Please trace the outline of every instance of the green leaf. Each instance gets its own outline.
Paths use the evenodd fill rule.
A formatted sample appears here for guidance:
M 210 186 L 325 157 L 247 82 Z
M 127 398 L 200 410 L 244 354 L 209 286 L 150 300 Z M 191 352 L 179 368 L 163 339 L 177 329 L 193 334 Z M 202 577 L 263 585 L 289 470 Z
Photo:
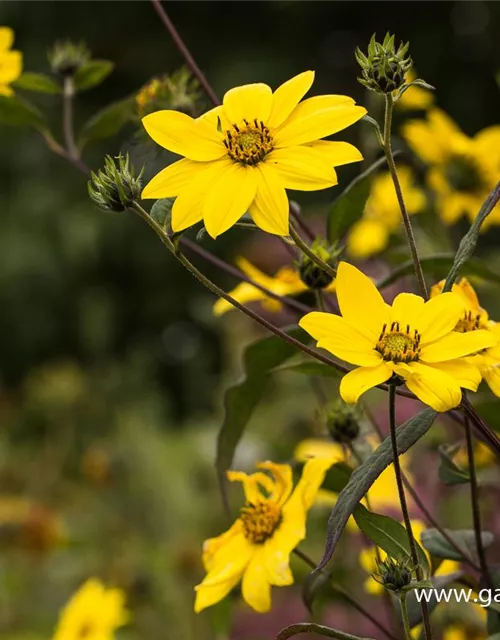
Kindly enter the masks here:
M 419 259 L 424 270 L 437 275 L 437 279 L 440 277 L 445 277 L 452 267 L 454 262 L 455 256 L 452 254 L 434 254 L 436 255 L 423 256 Z M 464 266 L 461 271 L 462 275 L 467 276 L 476 276 L 493 283 L 500 284 L 500 274 L 494 272 L 487 266 L 484 260 L 476 259 L 471 258 Z M 380 279 L 377 283 L 377 288 L 382 289 L 392 284 L 402 277 L 409 275 L 414 273 L 414 265 L 413 261 L 407 261 L 396 268 L 386 276 Z
M 0 96 L 0 123 L 19 127 L 32 128 L 39 131 L 47 131 L 47 125 L 43 115 L 39 110 L 29 103 L 16 96 Z
M 62 93 L 62 87 L 49 76 L 41 73 L 25 72 L 13 83 L 14 88 L 19 89 L 36 92 L 50 94 L 58 94 Z
M 349 465 L 344 462 L 337 462 L 327 472 L 321 488 L 337 493 L 339 493 L 347 486 L 353 470 Z
M 415 594 L 415 590 L 407 592 L 406 600 L 409 622 L 412 628 L 418 625 L 422 622 L 422 612 L 421 605 L 417 600 Z M 441 576 L 433 576 L 430 580 L 432 586 L 428 589 L 443 589 L 448 585 L 462 577 L 464 571 L 459 571 Z M 433 591 L 428 603 L 429 614 L 435 609 L 438 604 L 434 591 Z
M 342 374 L 340 371 L 328 365 L 318 362 L 305 362 L 283 367 L 275 370 L 277 372 L 294 372 L 309 376 L 318 376 L 339 378 Z
M 431 528 L 424 531 L 421 536 L 421 540 L 422 544 L 430 554 L 439 558 L 455 560 L 462 560 L 462 556 L 458 552 L 443 536 L 438 530 Z M 444 530 L 463 552 L 463 555 L 474 561 L 477 561 L 475 534 L 474 530 L 449 530 Z M 481 535 L 484 547 L 488 547 L 492 544 L 494 537 L 492 533 L 488 531 L 483 531 Z
M 363 505 L 359 504 L 355 509 L 353 513 L 356 523 L 363 533 L 375 544 L 382 549 L 390 556 L 398 560 L 407 561 L 412 559 L 407 530 L 402 524 L 387 516 L 374 513 L 365 508 Z M 430 574 L 430 568 L 428 558 L 426 554 L 416 539 L 415 541 L 420 565 L 424 571 L 426 576 Z
M 391 440 L 388 436 L 366 461 L 354 470 L 347 485 L 340 494 L 328 520 L 327 533 L 324 554 L 315 572 L 319 571 L 327 565 L 331 558 L 345 526 L 350 516 L 378 477 L 393 461 Z M 404 453 L 427 432 L 435 420 L 437 413 L 428 407 L 406 422 L 397 429 L 397 440 L 398 450 L 400 455 Z
M 440 478 L 444 484 L 448 485 L 465 484 L 470 482 L 470 476 L 467 470 L 463 469 L 454 462 L 453 456 L 460 447 L 459 443 L 458 445 L 441 445 L 438 450 L 441 458 L 441 462 L 438 473 Z
M 164 228 L 170 221 L 172 211 L 172 207 L 175 200 L 175 198 L 164 198 L 156 201 L 153 205 L 150 212 L 150 216 L 156 222 Z
M 81 66 L 76 72 L 74 76 L 74 83 L 76 91 L 82 91 L 90 89 L 102 83 L 111 73 L 115 66 L 113 62 L 105 60 L 92 60 Z
M 288 626 L 280 631 L 276 636 L 276 640 L 287 640 L 296 635 L 304 633 L 313 633 L 339 640 L 374 640 L 370 638 L 364 637 L 363 638 L 315 623 L 296 623 Z
M 130 97 L 123 100 L 110 104 L 90 118 L 84 126 L 80 134 L 78 146 L 81 148 L 90 143 L 116 135 L 133 117 L 135 112 L 135 99 Z

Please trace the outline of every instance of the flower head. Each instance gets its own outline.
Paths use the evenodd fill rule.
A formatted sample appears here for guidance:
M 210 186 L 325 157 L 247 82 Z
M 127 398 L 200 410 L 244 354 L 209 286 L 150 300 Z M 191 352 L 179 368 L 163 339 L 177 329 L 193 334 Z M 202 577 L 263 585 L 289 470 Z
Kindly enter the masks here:
M 97 173 L 92 172 L 91 179 L 88 183 L 88 192 L 91 199 L 98 207 L 106 211 L 120 212 L 125 210 L 135 201 L 140 198 L 142 171 L 136 176 L 134 169 L 130 164 L 128 155 L 124 156 L 120 155 L 115 158 L 106 155 L 104 169 L 99 169 Z
M 18 79 L 22 72 L 22 53 L 16 50 L 11 49 L 14 38 L 14 32 L 8 27 L 0 27 L 0 95 L 8 96 L 13 94 L 13 90 L 10 86 L 11 83 Z
M 340 394 L 347 403 L 355 403 L 364 392 L 397 376 L 422 401 L 438 411 L 446 411 L 458 405 L 462 397 L 461 387 L 476 390 L 481 377 L 477 367 L 464 361 L 463 357 L 497 344 L 496 338 L 488 331 L 480 330 L 467 333 L 458 333 L 453 329 L 464 312 L 464 303 L 456 293 L 444 293 L 426 302 L 419 296 L 408 293 L 399 293 L 391 306 L 386 303 L 370 279 L 351 264 L 340 262 L 336 282 L 337 297 L 342 316 L 319 312 L 309 313 L 298 323 L 318 341 L 318 345 L 345 361 L 358 366 L 343 377 L 340 386 Z
M 203 560 L 207 573 L 203 581 L 196 588 L 195 612 L 199 611 L 220 601 L 242 580 L 242 594 L 245 601 L 258 612 L 268 612 L 271 605 L 271 585 L 284 586 L 294 583 L 289 566 L 289 557 L 292 551 L 305 536 L 307 511 L 311 508 L 328 468 L 335 462 L 336 458 L 315 458 L 304 465 L 301 478 L 293 491 L 292 472 L 291 466 L 265 462 L 258 465 L 259 471 L 249 475 L 242 472 L 231 471 L 227 473 L 229 480 L 241 482 L 245 493 L 246 503 L 240 512 L 240 516 L 228 531 L 217 537 L 204 541 Z M 262 472 L 269 471 L 271 475 Z
M 483 202 L 498 180 L 498 170 L 500 166 L 500 126 L 493 126 L 483 130 L 471 138 L 465 135 L 451 119 L 441 110 L 434 108 L 428 114 L 428 119 L 411 121 L 403 127 L 403 134 L 413 151 L 429 165 L 428 180 L 429 185 L 436 193 L 438 210 L 444 222 L 452 224 L 465 214 L 472 222 L 477 215 Z M 485 221 L 486 226 L 500 222 L 500 206 L 497 205 Z
M 91 578 L 80 587 L 62 610 L 57 628 L 52 640 L 97 640 L 112 640 L 116 629 L 126 624 L 129 619 L 129 615 L 124 606 L 124 594 L 120 589 L 112 588 L 107 588 L 97 579 Z
M 299 102 L 313 84 L 314 72 L 307 71 L 286 82 L 274 92 L 266 84 L 251 84 L 233 88 L 225 94 L 222 105 L 195 119 L 177 111 L 165 110 L 147 115 L 143 120 L 144 127 L 153 140 L 169 150 L 185 157 L 160 172 L 144 187 L 143 198 L 176 197 L 172 213 L 172 230 L 178 232 L 203 220 L 207 231 L 214 238 L 233 226 L 245 212 L 249 212 L 257 226 L 270 233 L 287 236 L 289 229 L 289 206 L 285 189 L 311 191 L 330 187 L 338 183 L 334 167 L 361 160 L 363 156 L 349 143 L 320 140 L 345 128 L 362 118 L 366 111 L 347 96 L 332 95 L 318 96 Z

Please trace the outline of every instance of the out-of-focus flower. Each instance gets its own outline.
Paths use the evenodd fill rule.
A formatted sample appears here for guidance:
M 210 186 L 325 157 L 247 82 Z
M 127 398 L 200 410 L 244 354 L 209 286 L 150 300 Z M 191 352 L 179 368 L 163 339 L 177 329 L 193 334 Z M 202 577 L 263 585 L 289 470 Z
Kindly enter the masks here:
M 172 228 L 174 232 L 181 231 L 203 220 L 208 234 L 214 238 L 231 227 L 248 211 L 257 226 L 270 233 L 284 236 L 289 234 L 289 204 L 285 189 L 312 191 L 330 187 L 338 183 L 334 167 L 361 160 L 361 153 L 349 143 L 325 141 L 321 139 L 348 127 L 366 114 L 365 108 L 356 105 L 351 97 L 334 95 L 318 96 L 299 102 L 313 84 L 314 72 L 307 71 L 286 82 L 274 92 L 265 84 L 251 84 L 233 88 L 224 95 L 223 104 L 195 120 L 180 111 L 164 110 L 147 115 L 143 120 L 144 127 L 155 142 L 169 150 L 186 157 L 161 171 L 144 188 L 142 198 L 157 198 L 176 197 L 172 212 Z
M 8 96 L 13 94 L 13 90 L 10 86 L 11 83 L 18 79 L 22 72 L 23 61 L 21 52 L 11 49 L 14 39 L 14 33 L 12 29 L 8 27 L 0 27 L 0 95 Z
M 203 581 L 196 588 L 195 612 L 199 611 L 220 601 L 242 580 L 242 594 L 245 601 L 255 610 L 262 613 L 269 611 L 271 606 L 271 585 L 284 586 L 293 584 L 293 577 L 289 567 L 289 555 L 306 534 L 306 521 L 307 513 L 313 504 L 326 472 L 337 459 L 333 458 L 316 458 L 305 463 L 301 478 L 293 491 L 292 470 L 290 466 L 266 462 L 257 465 L 260 470 L 252 474 L 234 471 L 227 471 L 228 480 L 242 482 L 247 502 L 240 512 L 240 516 L 228 531 L 217 537 L 204 541 L 203 560 L 207 574 Z M 271 477 L 262 471 L 270 471 Z
M 472 630 L 465 625 L 452 625 L 445 628 L 443 632 L 443 640 L 486 640 L 490 635 L 485 631 L 477 630 L 479 629 Z
M 302 280 L 297 270 L 290 266 L 285 266 L 279 269 L 273 277 L 265 274 L 243 257 L 237 257 L 236 263 L 243 273 L 256 282 L 279 296 L 295 296 L 308 290 L 307 286 Z M 249 283 L 243 282 L 229 293 L 235 300 L 243 304 L 251 302 L 260 302 L 266 310 L 274 312 L 282 311 L 283 305 L 280 301 L 268 296 L 261 290 Z M 214 304 L 213 311 L 215 315 L 220 316 L 235 308 L 232 304 L 222 298 Z M 326 289 L 326 291 L 333 291 L 335 287 L 334 281 Z
M 49 63 L 54 74 L 64 77 L 72 76 L 79 69 L 90 61 L 91 57 L 91 53 L 87 46 L 84 42 L 75 42 L 68 40 L 56 42 L 48 54 Z
M 412 149 L 429 167 L 427 178 L 429 185 L 435 193 L 438 212 L 445 224 L 453 224 L 465 214 L 472 222 L 476 217 L 482 204 L 497 182 L 500 163 L 500 126 L 494 126 L 484 129 L 471 138 L 464 134 L 443 110 L 435 108 L 429 111 L 427 120 L 412 120 L 403 127 L 403 134 Z M 500 206 L 497 205 L 484 223 L 483 229 L 491 225 L 500 223 Z
M 17 547 L 34 552 L 44 552 L 57 547 L 65 543 L 67 539 L 67 532 L 62 518 L 50 508 L 40 503 L 22 497 L 8 496 L 1 496 L 0 501 L 0 546 Z
M 460 404 L 462 397 L 461 387 L 476 390 L 481 378 L 478 368 L 464 361 L 463 357 L 497 344 L 497 340 L 490 331 L 480 330 L 467 333 L 452 331 L 463 314 L 465 306 L 459 295 L 450 292 L 442 294 L 426 302 L 419 296 L 407 293 L 398 294 L 390 307 L 384 300 L 372 281 L 355 267 L 342 261 L 337 271 L 336 290 L 342 316 L 320 312 L 308 313 L 298 324 L 318 341 L 318 346 L 327 350 L 337 357 L 358 367 L 344 376 L 340 384 L 340 395 L 347 403 L 355 403 L 365 391 L 389 380 L 395 375 L 423 402 L 437 411 L 446 411 Z
M 140 89 L 136 96 L 137 114 L 141 118 L 149 114 L 162 109 L 171 109 L 183 112 L 193 116 L 196 112 L 198 103 L 200 99 L 199 83 L 191 74 L 188 69 L 182 68 L 172 74 L 158 77 L 152 79 Z
M 375 177 L 372 183 L 369 196 L 366 203 L 362 218 L 352 226 L 348 239 L 348 252 L 355 258 L 361 259 L 366 258 L 383 250 L 388 244 L 390 235 L 396 232 L 401 224 L 401 212 L 391 176 L 388 171 Z M 407 167 L 402 166 L 398 168 L 400 182 L 407 210 L 410 215 L 418 213 L 423 210 L 426 204 L 426 199 L 422 190 L 415 186 L 413 172 Z
M 412 86 L 404 92 L 397 102 L 395 106 L 407 110 L 426 110 L 434 104 L 434 94 L 432 91 L 419 86 Z M 405 81 L 406 83 L 410 83 L 417 79 L 417 75 L 414 70 L 412 70 L 406 74 Z
M 116 629 L 128 623 L 130 616 L 125 607 L 125 593 L 119 588 L 107 588 L 97 579 L 91 578 L 80 587 L 61 611 L 58 625 L 52 640 L 98 640 L 110 640 L 114 638 Z
M 497 341 L 492 347 L 480 350 L 475 354 L 467 357 L 466 360 L 477 367 L 493 393 L 500 398 L 500 324 L 490 320 L 487 311 L 480 306 L 478 296 L 468 279 L 464 277 L 452 286 L 452 291 L 460 296 L 465 306 L 464 312 L 454 330 L 463 333 L 467 333 L 488 330 Z M 440 295 L 445 281 L 443 280 L 431 288 L 431 298 Z

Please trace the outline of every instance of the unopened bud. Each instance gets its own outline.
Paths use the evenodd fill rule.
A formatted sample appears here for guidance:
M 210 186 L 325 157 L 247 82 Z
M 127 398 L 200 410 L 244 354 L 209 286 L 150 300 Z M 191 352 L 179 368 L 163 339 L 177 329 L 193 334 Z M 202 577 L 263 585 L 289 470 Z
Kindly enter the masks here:
M 359 419 L 360 421 L 360 412 L 357 406 L 347 404 L 341 400 L 338 400 L 329 407 L 326 418 L 327 427 L 331 437 L 334 441 L 343 444 L 349 444 L 357 438 L 360 432 Z
M 383 94 L 391 93 L 401 87 L 405 82 L 405 76 L 413 64 L 411 57 L 407 54 L 409 47 L 409 42 L 405 44 L 401 43 L 396 51 L 394 42 L 395 36 L 387 33 L 382 43 L 376 42 L 374 33 L 369 43 L 367 54 L 363 54 L 358 47 L 354 55 L 361 68 L 362 76 L 357 80 L 370 90 Z
M 412 569 L 408 562 L 396 559 L 388 556 L 384 561 L 377 561 L 378 572 L 372 576 L 378 582 L 383 585 L 386 590 L 397 593 L 401 591 L 411 583 L 412 579 Z
M 70 41 L 61 41 L 55 43 L 52 49 L 48 54 L 48 59 L 54 74 L 64 77 L 72 76 L 81 67 L 90 61 L 91 57 L 91 53 L 84 42 L 77 43 Z
M 326 288 L 333 282 L 334 278 L 308 257 L 305 253 L 301 258 L 298 266 L 301 279 L 308 288 L 314 290 L 321 290 Z M 337 262 L 338 252 L 333 249 L 327 247 L 323 240 L 317 238 L 311 246 L 312 252 L 324 262 L 335 268 Z
M 91 200 L 100 208 L 107 211 L 122 212 L 141 198 L 141 181 L 143 170 L 136 177 L 130 164 L 128 155 L 124 157 L 121 154 L 115 158 L 106 155 L 105 166 L 96 173 L 92 172 L 91 179 L 88 183 L 88 190 Z

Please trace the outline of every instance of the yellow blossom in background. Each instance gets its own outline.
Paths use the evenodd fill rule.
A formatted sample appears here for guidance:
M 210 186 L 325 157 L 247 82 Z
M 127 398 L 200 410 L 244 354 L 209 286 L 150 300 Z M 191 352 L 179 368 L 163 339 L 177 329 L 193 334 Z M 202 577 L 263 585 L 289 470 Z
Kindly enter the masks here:
M 488 330 L 497 340 L 497 344 L 468 357 L 467 361 L 477 366 L 482 376 L 494 394 L 500 397 L 500 324 L 490 320 L 487 311 L 480 306 L 478 296 L 469 281 L 465 277 L 452 286 L 452 291 L 460 296 L 465 306 L 464 312 L 454 330 L 464 333 Z M 440 294 L 443 288 L 444 280 L 431 287 L 431 298 Z
M 429 166 L 427 178 L 429 185 L 435 193 L 438 212 L 445 223 L 452 224 L 465 215 L 472 221 L 476 218 L 482 204 L 497 182 L 500 165 L 500 126 L 493 126 L 483 130 L 471 138 L 464 134 L 448 115 L 435 107 L 428 114 L 427 120 L 415 120 L 408 123 L 403 127 L 403 134 L 413 151 Z M 500 208 L 498 204 L 485 221 L 483 228 L 500 222 Z
M 370 575 L 366 580 L 364 584 L 365 591 L 372 594 L 377 595 L 384 592 L 384 587 L 374 578 L 372 574 L 376 574 L 378 570 L 377 561 L 378 556 L 382 562 L 388 556 L 382 549 L 372 546 L 362 550 L 359 557 L 361 567 Z M 460 569 L 460 563 L 450 560 L 444 560 L 439 566 L 437 570 L 434 574 L 436 576 L 442 576 L 452 574 Z M 415 539 L 420 543 L 421 539 L 421 535 L 426 528 L 424 523 L 418 520 L 412 520 L 412 529 Z M 422 547 L 428 558 L 430 563 L 430 556 L 426 550 Z
M 339 262 L 336 283 L 337 297 L 342 316 L 329 313 L 313 312 L 302 318 L 298 324 L 317 340 L 318 347 L 325 349 L 337 357 L 358 367 L 344 376 L 340 384 L 340 395 L 346 403 L 355 403 L 365 391 L 387 381 L 396 373 L 417 397 L 437 411 L 446 411 L 458 405 L 462 398 L 461 387 L 476 390 L 481 378 L 478 368 L 465 361 L 463 357 L 497 344 L 497 340 L 490 331 L 481 330 L 465 333 L 453 331 L 464 311 L 465 306 L 460 296 L 452 292 L 441 294 L 426 302 L 419 296 L 404 292 L 397 296 L 391 306 L 386 303 L 372 281 L 355 267 L 345 262 Z
M 125 597 L 122 590 L 115 588 L 107 588 L 97 579 L 91 578 L 80 587 L 61 611 L 59 622 L 52 640 L 97 640 L 113 640 L 116 629 L 126 624 L 129 620 L 129 614 L 125 608 Z
M 290 266 L 281 267 L 273 277 L 265 274 L 243 257 L 238 257 L 236 262 L 241 271 L 255 282 L 265 287 L 274 293 L 281 296 L 294 296 L 309 290 L 302 280 L 297 270 Z M 267 311 L 278 312 L 282 310 L 283 305 L 280 301 L 268 296 L 261 290 L 249 283 L 243 282 L 229 292 L 230 296 L 240 303 L 245 304 L 252 302 L 260 302 Z M 236 307 L 224 299 L 220 299 L 214 304 L 213 311 L 216 316 L 222 315 Z M 323 291 L 334 291 L 335 287 L 334 282 Z
M 13 90 L 10 86 L 11 83 L 18 79 L 22 72 L 22 56 L 21 52 L 11 49 L 14 39 L 14 32 L 8 27 L 0 27 L 0 95 L 8 96 L 13 94 Z
M 266 462 L 257 465 L 260 470 L 252 474 L 234 471 L 227 471 L 228 480 L 242 482 L 246 503 L 240 511 L 240 516 L 228 531 L 217 537 L 204 541 L 203 560 L 207 574 L 203 581 L 196 588 L 195 612 L 199 611 L 220 601 L 242 580 L 242 598 L 255 610 L 262 613 L 269 611 L 271 606 L 271 585 L 284 586 L 293 584 L 293 577 L 289 567 L 289 557 L 292 551 L 306 535 L 306 515 L 314 502 L 327 470 L 335 462 L 336 458 L 316 458 L 305 463 L 301 478 L 293 491 L 292 470 L 290 466 Z
M 417 86 L 413 86 L 406 90 L 396 104 L 397 107 L 407 110 L 425 110 L 431 107 L 434 103 L 435 97 L 433 91 Z M 417 75 L 413 69 L 405 77 L 405 81 L 408 83 L 412 82 L 417 79 Z
M 392 179 L 389 172 L 385 172 L 376 176 L 373 180 L 362 218 L 352 226 L 348 238 L 347 246 L 349 254 L 353 257 L 359 259 L 364 259 L 385 249 L 389 241 L 390 235 L 396 232 L 401 226 L 402 217 Z M 423 210 L 426 204 L 426 199 L 423 191 L 415 186 L 413 172 L 407 167 L 398 167 L 399 177 L 408 213 L 412 215 L 418 213 Z
M 214 238 L 231 227 L 248 211 L 257 226 L 270 233 L 286 236 L 289 232 L 289 204 L 285 189 L 311 191 L 327 188 L 338 183 L 334 167 L 361 160 L 362 156 L 356 148 L 345 142 L 321 140 L 325 137 L 344 129 L 364 116 L 366 111 L 347 96 L 335 95 L 316 96 L 300 102 L 313 83 L 314 71 L 306 71 L 286 82 L 273 93 L 269 86 L 261 83 L 245 85 L 231 89 L 224 96 L 222 105 L 195 119 L 179 111 L 165 110 L 147 115 L 142 121 L 147 132 L 156 143 L 185 158 L 160 171 L 144 188 L 142 198 L 176 197 L 172 212 L 172 230 L 178 232 L 203 220 L 208 234 Z

